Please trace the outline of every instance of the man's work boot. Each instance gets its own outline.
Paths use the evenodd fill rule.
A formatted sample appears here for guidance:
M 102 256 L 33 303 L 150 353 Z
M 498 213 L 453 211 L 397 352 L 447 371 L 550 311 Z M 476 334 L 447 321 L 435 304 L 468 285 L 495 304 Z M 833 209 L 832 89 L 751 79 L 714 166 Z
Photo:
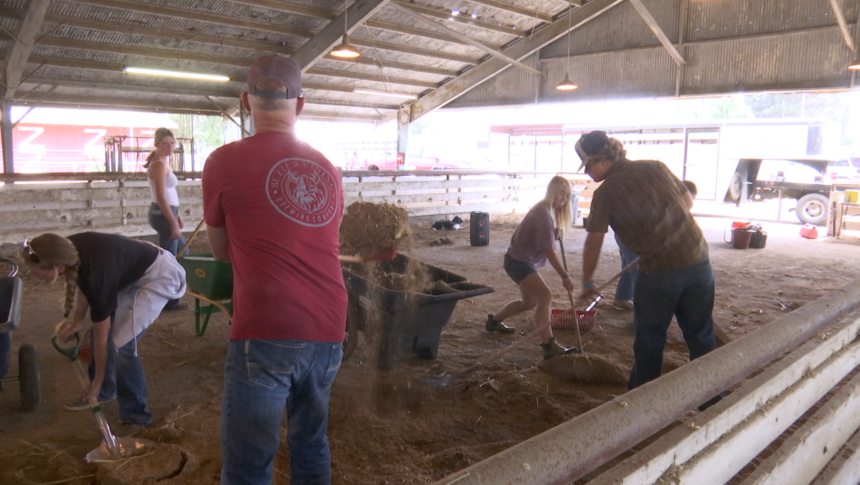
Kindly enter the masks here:
M 494 320 L 493 315 L 489 314 L 485 325 L 485 329 L 490 332 L 494 332 L 506 334 L 514 333 L 516 331 L 515 327 L 508 326 L 501 321 Z
M 632 311 L 634 305 L 632 300 L 623 300 L 615 299 L 611 304 L 613 308 L 620 310 Z
M 543 358 L 546 360 L 559 356 L 580 353 L 579 349 L 575 347 L 566 348 L 558 343 L 555 337 L 551 337 L 548 343 L 544 344 L 540 344 L 543 350 Z

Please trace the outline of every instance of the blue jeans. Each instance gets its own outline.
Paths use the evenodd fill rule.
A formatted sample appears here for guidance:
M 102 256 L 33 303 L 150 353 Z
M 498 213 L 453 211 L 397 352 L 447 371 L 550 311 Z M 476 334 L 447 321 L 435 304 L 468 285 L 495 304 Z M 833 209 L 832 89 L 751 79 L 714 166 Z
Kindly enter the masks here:
M 170 240 L 171 228 L 169 223 L 162 213 L 158 204 L 153 202 L 150 207 L 148 218 L 151 227 L 156 230 L 158 237 L 158 245 L 172 254 L 176 255 L 180 249 L 185 245 L 185 237 L 180 232 L 180 237 L 174 240 Z M 174 217 L 178 217 L 178 207 L 171 206 Z
M 662 376 L 663 352 L 667 337 L 667 331 L 674 315 L 677 319 L 689 351 L 690 361 L 714 350 L 716 342 L 714 333 L 712 313 L 715 293 L 714 274 L 708 259 L 681 270 L 654 272 L 639 272 L 635 289 L 634 322 L 635 333 L 634 344 L 634 364 L 628 384 L 629 390 Z
M 175 256 L 178 252 L 185 244 L 186 240 L 181 233 L 178 239 L 170 239 L 171 227 L 157 203 L 153 202 L 150 207 L 148 218 L 151 227 L 156 230 L 158 237 L 158 243 L 160 247 L 168 251 Z M 173 310 L 179 303 L 180 299 L 170 299 L 164 308 L 167 310 Z M 170 206 L 175 218 L 178 217 L 178 206 Z
M 135 339 L 115 350 L 111 331 L 108 336 L 108 351 L 105 375 L 98 397 L 99 401 L 108 401 L 117 398 L 119 407 L 119 415 L 123 424 L 135 424 L 147 426 L 153 423 L 152 416 L 147 407 L 148 393 L 142 362 L 137 352 L 137 343 L 145 331 L 137 335 Z M 88 367 L 88 371 L 91 381 L 95 375 L 95 354 L 98 350 L 93 346 L 93 358 Z M 91 330 L 90 337 L 90 343 L 94 342 Z
M 634 299 L 634 292 L 638 271 L 638 267 L 634 267 L 629 271 L 621 276 L 618 283 L 614 299 L 628 301 Z M 622 269 L 638 257 L 638 255 L 625 246 L 616 234 L 615 240 L 619 248 L 621 260 L 621 265 Z
M 291 485 L 328 485 L 331 481 L 331 465 L 329 445 L 326 434 L 331 386 L 340 367 L 343 354 L 342 343 L 336 343 L 290 340 L 230 340 L 225 364 L 221 432 L 222 460 L 221 485 L 245 484 L 266 485 L 272 482 L 273 462 L 279 446 L 282 415 L 286 406 L 287 414 L 287 437 L 290 454 Z

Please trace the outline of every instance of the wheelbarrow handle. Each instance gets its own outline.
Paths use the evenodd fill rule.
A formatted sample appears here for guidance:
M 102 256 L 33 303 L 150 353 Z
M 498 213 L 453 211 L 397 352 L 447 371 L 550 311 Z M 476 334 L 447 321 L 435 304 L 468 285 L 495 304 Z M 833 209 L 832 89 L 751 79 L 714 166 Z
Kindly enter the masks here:
M 74 363 L 78 358 L 78 352 L 81 347 L 81 340 L 79 332 L 75 332 L 74 337 L 75 335 L 76 343 L 73 347 L 61 347 L 58 343 L 57 336 L 52 337 L 51 341 L 55 349 L 60 353 L 67 357 Z

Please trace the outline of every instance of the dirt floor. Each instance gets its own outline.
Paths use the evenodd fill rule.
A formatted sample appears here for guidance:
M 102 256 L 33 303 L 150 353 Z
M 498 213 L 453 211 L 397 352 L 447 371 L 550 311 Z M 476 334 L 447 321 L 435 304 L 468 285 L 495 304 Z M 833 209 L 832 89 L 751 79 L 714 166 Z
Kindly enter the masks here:
M 491 335 L 482 328 L 486 316 L 518 296 L 518 290 L 501 269 L 502 257 L 521 214 L 491 218 L 491 245 L 483 247 L 469 246 L 468 219 L 459 231 L 431 231 L 432 218 L 412 221 L 417 246 L 412 257 L 493 288 L 496 292 L 460 301 L 443 332 L 437 360 L 422 360 L 411 351 L 397 355 L 394 369 L 379 372 L 369 343 L 361 335 L 356 353 L 342 367 L 332 390 L 329 431 L 335 484 L 419 484 L 432 482 L 555 426 L 625 392 L 625 385 L 586 386 L 562 381 L 536 370 L 542 356 L 536 340 L 525 342 L 505 358 L 444 387 L 427 385 L 423 378 L 461 371 L 520 338 L 533 327 L 530 314 L 508 320 L 519 329 L 514 335 Z M 194 334 L 193 298 L 185 297 L 192 307 L 164 313 L 139 344 L 149 383 L 150 406 L 157 424 L 136 434 L 161 443 L 159 454 L 141 457 L 113 470 L 87 465 L 82 457 L 99 444 L 99 435 L 89 412 L 65 412 L 63 404 L 80 394 L 69 360 L 52 349 L 48 338 L 61 316 L 62 285 L 42 285 L 25 273 L 24 309 L 20 328 L 14 334 L 10 375 L 17 374 L 17 346 L 35 342 L 40 352 L 43 400 L 40 410 L 22 414 L 17 382 L 7 383 L 0 399 L 0 483 L 139 483 L 157 480 L 167 484 L 217 483 L 220 469 L 219 412 L 222 371 L 228 326 L 224 315 L 214 316 L 204 337 Z M 723 242 L 723 231 L 732 219 L 698 217 L 709 241 L 717 282 L 715 320 L 735 339 L 855 279 L 860 243 L 856 237 L 810 240 L 799 237 L 797 223 L 765 223 L 769 235 L 766 249 L 740 251 Z M 611 285 L 598 309 L 597 326 L 583 336 L 586 351 L 632 365 L 632 314 L 608 306 L 615 287 Z M 677 327 L 673 325 L 665 354 L 666 372 L 685 364 L 688 354 Z M 578 281 L 585 230 L 576 227 L 566 237 L 567 260 Z M 620 270 L 619 255 L 611 236 L 606 237 L 598 273 L 598 283 Z M 555 308 L 569 307 L 558 276 L 548 267 L 541 271 L 555 294 Z M 282 446 L 275 464 L 274 484 L 290 483 L 287 447 Z M 119 424 L 116 403 L 105 404 L 107 418 L 119 437 L 132 432 Z M 562 344 L 577 344 L 574 330 L 555 332 Z M 205 251 L 205 237 L 194 243 L 193 252 Z M 15 250 L 7 245 L 2 251 L 7 255 Z

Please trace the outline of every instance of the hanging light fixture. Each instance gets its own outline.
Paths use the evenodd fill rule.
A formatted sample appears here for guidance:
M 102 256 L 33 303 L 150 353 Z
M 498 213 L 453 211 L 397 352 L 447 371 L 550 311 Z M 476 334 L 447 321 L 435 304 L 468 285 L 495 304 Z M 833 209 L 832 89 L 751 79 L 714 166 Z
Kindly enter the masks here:
M 559 84 L 556 87 L 557 90 L 566 91 L 574 90 L 579 87 L 569 79 L 570 67 L 570 56 L 571 34 L 571 22 L 572 2 L 569 3 L 568 22 L 568 38 L 567 61 L 567 71 L 564 80 Z
M 347 18 L 348 10 L 348 0 L 345 0 L 345 12 L 344 10 L 345 26 L 342 43 L 334 47 L 329 54 L 334 57 L 341 58 L 357 58 L 361 55 L 355 46 L 351 45 L 349 42 L 347 30 L 348 30 L 348 22 Z

